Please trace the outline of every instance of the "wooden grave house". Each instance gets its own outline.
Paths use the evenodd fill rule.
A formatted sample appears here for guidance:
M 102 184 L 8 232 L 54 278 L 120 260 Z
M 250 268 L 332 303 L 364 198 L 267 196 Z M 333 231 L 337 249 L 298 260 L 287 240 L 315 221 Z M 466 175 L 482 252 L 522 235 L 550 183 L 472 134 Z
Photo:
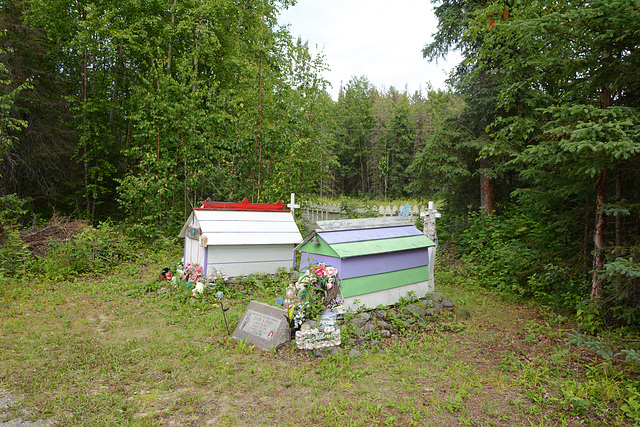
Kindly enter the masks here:
M 180 237 L 184 237 L 184 263 L 201 264 L 206 279 L 215 269 L 231 277 L 259 273 L 276 273 L 279 268 L 291 268 L 294 247 L 303 240 L 291 212 L 279 201 L 273 204 L 259 203 L 250 203 L 246 198 L 240 203 L 213 202 L 209 198 L 194 209 L 180 232 Z
M 410 217 L 351 219 L 329 221 L 317 221 L 319 228 L 309 235 L 295 248 L 300 254 L 300 269 L 305 270 L 312 263 L 323 263 L 337 268 L 341 295 L 345 299 L 344 308 L 357 308 L 362 305 L 368 308 L 374 308 L 380 305 L 392 305 L 413 291 L 419 298 L 434 290 L 433 271 L 430 261 L 430 251 L 435 251 L 435 243 L 414 226 Z

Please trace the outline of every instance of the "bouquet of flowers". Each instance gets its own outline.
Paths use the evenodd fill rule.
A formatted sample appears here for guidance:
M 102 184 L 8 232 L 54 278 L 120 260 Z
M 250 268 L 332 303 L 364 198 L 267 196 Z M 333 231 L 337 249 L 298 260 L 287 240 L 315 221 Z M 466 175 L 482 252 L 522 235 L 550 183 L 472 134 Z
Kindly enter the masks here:
M 293 287 L 288 288 L 285 295 L 284 306 L 288 308 L 289 318 L 293 324 L 293 328 L 299 328 L 307 318 L 314 317 L 321 313 L 324 308 L 331 307 L 341 304 L 343 300 L 340 296 L 338 278 L 337 279 L 338 270 L 332 266 L 327 266 L 323 263 L 312 264 L 307 271 L 302 274 Z
M 200 264 L 196 263 L 192 264 L 191 263 L 187 263 L 184 268 L 184 280 L 190 283 L 194 283 L 198 282 L 203 274 L 203 268 Z

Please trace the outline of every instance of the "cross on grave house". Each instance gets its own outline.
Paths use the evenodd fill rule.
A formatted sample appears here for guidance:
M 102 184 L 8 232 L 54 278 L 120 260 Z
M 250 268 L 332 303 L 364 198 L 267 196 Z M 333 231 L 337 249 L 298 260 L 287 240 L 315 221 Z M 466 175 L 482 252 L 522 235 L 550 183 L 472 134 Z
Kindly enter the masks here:
M 296 204 L 295 201 L 295 193 L 291 193 L 291 196 L 290 203 L 286 205 L 288 206 L 286 207 L 290 208 L 292 214 L 294 217 L 295 209 L 296 209 L 300 208 L 300 204 Z
M 426 212 L 422 212 L 419 216 L 423 217 L 424 225 L 424 235 L 435 243 L 437 244 L 436 218 L 440 218 L 441 214 L 435 209 L 434 202 L 429 201 L 428 205 L 428 209 Z

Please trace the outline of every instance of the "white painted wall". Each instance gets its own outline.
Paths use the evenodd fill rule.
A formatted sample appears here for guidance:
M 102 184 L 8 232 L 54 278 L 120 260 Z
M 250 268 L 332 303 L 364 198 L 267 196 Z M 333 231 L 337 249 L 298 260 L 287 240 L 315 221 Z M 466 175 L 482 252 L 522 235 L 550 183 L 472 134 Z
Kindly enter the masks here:
M 363 305 L 370 310 L 382 305 L 386 306 L 396 304 L 402 297 L 407 297 L 408 292 L 412 291 L 420 298 L 434 291 L 433 282 L 429 280 L 421 282 L 375 292 L 355 296 L 346 298 L 343 306 L 345 310 L 351 309 L 355 311 Z
M 288 270 L 293 266 L 293 254 L 294 245 L 287 244 L 285 245 L 237 245 L 209 246 L 208 251 L 207 267 L 210 272 L 214 268 L 230 276 L 246 275 L 260 273 L 267 273 L 272 274 L 277 272 L 279 268 L 284 268 Z

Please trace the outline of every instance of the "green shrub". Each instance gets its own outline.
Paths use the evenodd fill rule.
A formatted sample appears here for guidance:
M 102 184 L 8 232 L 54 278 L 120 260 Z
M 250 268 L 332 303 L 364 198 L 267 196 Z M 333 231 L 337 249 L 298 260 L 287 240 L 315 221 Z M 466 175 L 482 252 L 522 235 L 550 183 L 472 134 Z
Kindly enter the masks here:
M 42 263 L 43 272 L 48 277 L 53 277 L 65 279 L 73 275 L 90 272 L 103 272 L 121 262 L 133 259 L 136 249 L 130 239 L 118 232 L 110 225 L 106 223 L 100 223 L 97 228 L 89 227 L 79 234 L 61 241 L 52 242 L 49 250 Z
M 557 236 L 564 231 L 551 224 L 547 224 L 541 214 L 536 216 L 519 208 L 512 208 L 504 214 L 488 216 L 480 213 L 471 215 L 465 224 L 455 223 L 453 227 L 461 227 L 452 231 L 451 223 L 442 234 L 454 243 L 458 254 L 470 265 L 481 279 L 481 283 L 505 293 L 525 298 L 533 298 L 558 308 L 575 309 L 575 305 L 588 293 L 588 287 L 574 266 L 556 257 L 565 249 Z
M 10 195 L 0 196 L 0 276 L 6 276 L 10 277 L 30 271 L 32 268 L 32 258 L 27 246 L 22 240 L 20 236 L 20 220 L 29 212 L 24 206 L 28 200 L 18 198 L 14 193 Z
M 604 319 L 608 326 L 623 327 L 631 327 L 635 329 L 640 325 L 640 264 L 631 255 L 624 257 L 618 257 L 613 260 L 606 263 L 604 271 L 601 276 L 604 283 L 603 290 L 603 295 L 598 303 L 602 312 Z M 636 252 L 639 248 L 632 248 L 630 252 Z

